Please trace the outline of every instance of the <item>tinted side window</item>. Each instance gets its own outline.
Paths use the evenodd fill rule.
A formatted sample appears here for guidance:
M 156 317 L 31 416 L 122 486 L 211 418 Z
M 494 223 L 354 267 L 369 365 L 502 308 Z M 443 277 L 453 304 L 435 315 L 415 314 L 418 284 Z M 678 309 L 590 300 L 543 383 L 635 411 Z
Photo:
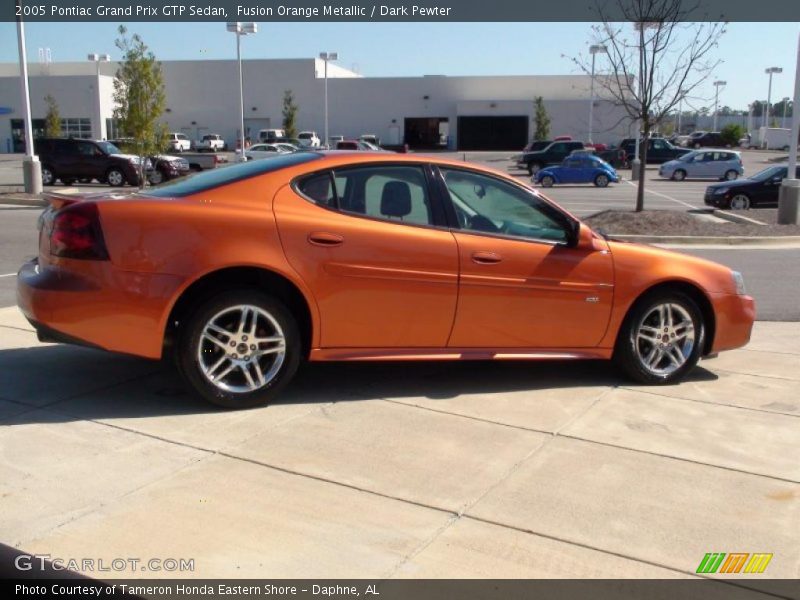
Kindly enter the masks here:
M 330 172 L 315 174 L 300 181 L 297 187 L 300 192 L 315 203 L 333 208 L 335 205 L 336 198 Z
M 550 146 L 549 151 L 557 153 L 562 152 L 566 152 L 566 144 L 562 143 L 554 143 L 554 144 Z
M 398 222 L 425 225 L 433 224 L 433 213 L 423 170 L 416 166 L 375 166 L 369 167 L 335 170 L 335 182 L 340 211 Z
M 77 154 L 77 144 L 71 141 L 67 140 L 54 140 L 53 147 L 53 151 L 58 154 L 69 155 L 73 155 Z
M 568 238 L 566 218 L 535 195 L 503 181 L 486 175 L 467 171 L 442 169 L 446 184 L 461 227 L 463 230 L 536 240 L 546 240 L 560 242 L 566 242 Z

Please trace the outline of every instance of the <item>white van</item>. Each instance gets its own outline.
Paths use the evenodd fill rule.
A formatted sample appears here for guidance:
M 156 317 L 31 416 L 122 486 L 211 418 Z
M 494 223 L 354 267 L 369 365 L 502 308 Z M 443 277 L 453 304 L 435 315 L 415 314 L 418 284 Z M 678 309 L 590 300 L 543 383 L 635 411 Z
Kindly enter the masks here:
M 312 131 L 301 131 L 298 135 L 298 139 L 303 147 L 310 148 L 317 148 L 321 146 L 321 141 L 316 132 Z
M 264 143 L 262 142 L 270 143 L 274 141 L 279 138 L 285 138 L 285 130 L 281 129 L 263 129 L 259 131 L 258 137 L 258 141 Z
M 177 132 L 167 133 L 167 142 L 170 150 L 178 152 L 189 151 L 191 148 L 191 141 L 186 134 Z

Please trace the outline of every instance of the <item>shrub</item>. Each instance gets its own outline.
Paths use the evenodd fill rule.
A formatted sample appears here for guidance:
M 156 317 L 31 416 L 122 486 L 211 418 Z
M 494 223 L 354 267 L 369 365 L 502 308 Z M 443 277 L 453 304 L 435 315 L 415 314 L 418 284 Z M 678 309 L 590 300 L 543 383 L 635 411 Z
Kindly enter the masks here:
M 720 133 L 724 143 L 733 147 L 738 146 L 739 139 L 743 137 L 745 133 L 744 127 L 738 124 L 730 123 L 722 128 Z

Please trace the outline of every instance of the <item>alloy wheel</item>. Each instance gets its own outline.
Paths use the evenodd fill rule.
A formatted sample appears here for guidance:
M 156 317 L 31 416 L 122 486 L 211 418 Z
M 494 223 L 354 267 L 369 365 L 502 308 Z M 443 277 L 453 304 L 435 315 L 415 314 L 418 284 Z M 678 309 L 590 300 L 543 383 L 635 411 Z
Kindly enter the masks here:
M 256 391 L 268 385 L 280 370 L 286 356 L 286 337 L 276 319 L 265 309 L 251 305 L 236 305 L 220 311 L 207 321 L 198 342 L 196 358 L 202 374 L 215 387 L 225 392 L 244 393 Z
M 112 170 L 108 172 L 107 177 L 108 184 L 113 187 L 119 187 L 124 185 L 124 177 L 122 173 L 116 169 L 112 169 Z
M 734 210 L 745 210 L 749 209 L 750 205 L 750 201 L 749 197 L 744 194 L 737 194 L 732 197 L 730 201 L 730 208 Z
M 692 354 L 695 343 L 695 325 L 688 311 L 678 303 L 663 303 L 655 306 L 645 314 L 634 333 L 636 355 L 644 369 L 655 375 L 662 376 L 669 375 L 682 368 Z
M 605 187 L 608 185 L 609 181 L 608 177 L 605 175 L 600 174 L 602 175 L 598 175 L 595 181 L 596 186 L 601 187 Z
M 729 181 L 737 179 L 738 175 L 737 171 L 731 170 L 730 170 L 725 173 L 725 177 L 724 178 Z
M 53 184 L 55 179 L 53 173 L 49 167 L 44 166 L 41 171 L 42 175 L 42 182 L 44 186 L 49 186 Z

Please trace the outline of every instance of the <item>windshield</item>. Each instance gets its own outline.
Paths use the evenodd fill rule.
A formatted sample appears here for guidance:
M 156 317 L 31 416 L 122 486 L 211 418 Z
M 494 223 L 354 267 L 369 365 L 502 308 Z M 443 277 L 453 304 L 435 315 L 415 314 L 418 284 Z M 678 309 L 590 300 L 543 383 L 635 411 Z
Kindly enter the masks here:
M 113 154 L 122 154 L 122 151 L 118 147 L 111 143 L 106 141 L 101 141 L 96 143 L 105 153 L 110 155 Z
M 283 154 L 269 160 L 260 160 L 244 162 L 201 172 L 195 175 L 179 179 L 148 189 L 143 195 L 166 198 L 187 196 L 246 179 L 300 164 L 321 158 L 321 154 L 308 152 L 309 153 Z
M 774 167 L 769 167 L 751 176 L 750 179 L 757 181 L 765 181 L 774 177 L 781 176 L 779 177 L 785 178 L 787 171 L 787 167 L 772 166 Z

